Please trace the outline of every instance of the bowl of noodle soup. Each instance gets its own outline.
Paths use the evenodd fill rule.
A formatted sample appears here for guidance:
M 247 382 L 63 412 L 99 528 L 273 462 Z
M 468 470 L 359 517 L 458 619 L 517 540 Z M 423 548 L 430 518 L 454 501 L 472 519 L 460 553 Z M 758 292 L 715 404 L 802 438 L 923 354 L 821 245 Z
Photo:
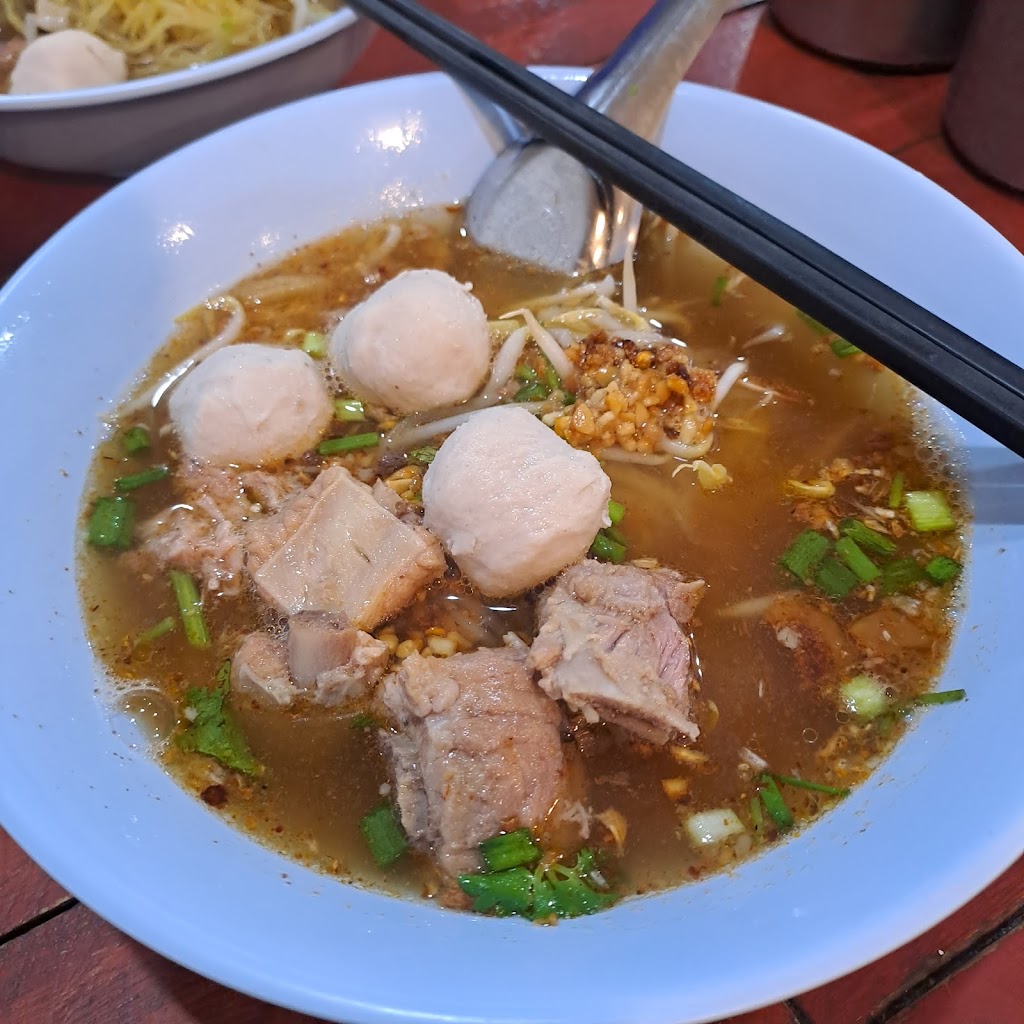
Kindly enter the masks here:
M 759 853 L 678 886 L 627 896 L 607 910 L 549 924 L 449 910 L 407 880 L 400 896 L 311 867 L 313 833 L 289 829 L 304 845 L 302 862 L 224 820 L 241 789 L 196 798 L 154 757 L 144 711 L 123 706 L 89 630 L 101 606 L 80 602 L 74 569 L 85 523 L 80 502 L 93 462 L 123 439 L 103 425 L 118 397 L 157 382 L 198 345 L 236 341 L 313 348 L 298 289 L 321 287 L 325 314 L 379 286 L 403 251 L 410 267 L 439 266 L 466 247 L 452 218 L 495 152 L 475 107 L 453 82 L 435 73 L 336 91 L 245 121 L 177 153 L 112 190 L 50 241 L 0 292 L 0 427 L 10 439 L 5 462 L 20 491 L 0 507 L 7 584 L 0 591 L 0 630 L 9 664 L 0 704 L 0 823 L 64 887 L 128 935 L 205 976 L 283 1006 L 345 1024 L 401 1021 L 694 1024 L 735 1015 L 823 984 L 888 952 L 950 914 L 1011 864 L 1024 846 L 1023 749 L 1018 738 L 1024 691 L 1011 683 L 1019 660 L 1019 613 L 1005 585 L 1022 574 L 1022 460 L 932 403 L 922 401 L 931 449 L 953 461 L 971 523 L 948 655 L 930 679 L 936 691 L 966 690 L 966 700 L 922 712 L 872 773 L 820 819 Z M 1006 240 L 950 195 L 885 154 L 813 121 L 741 96 L 684 83 L 671 109 L 662 144 L 669 151 L 1013 359 L 1021 356 L 1014 325 L 1024 318 L 1024 259 Z M 686 316 L 720 318 L 722 349 L 778 372 L 787 357 L 816 368 L 829 400 L 803 405 L 739 385 L 724 399 L 719 458 L 734 482 L 705 494 L 696 469 L 658 478 L 670 497 L 659 505 L 625 496 L 625 536 L 639 556 L 651 553 L 644 522 L 672 529 L 689 565 L 706 551 L 774 579 L 781 548 L 804 522 L 769 527 L 762 477 L 781 483 L 790 463 L 740 462 L 740 446 L 787 444 L 794 455 L 832 435 L 818 429 L 781 433 L 782 416 L 826 416 L 865 366 L 839 354 L 790 311 L 786 341 L 741 305 L 750 280 L 730 287 L 720 262 L 704 260 L 665 280 L 665 296 L 695 288 Z M 747 581 L 706 570 L 713 582 L 698 635 L 706 699 L 718 679 L 731 688 L 715 733 L 776 761 L 776 755 L 734 728 L 741 699 L 786 711 L 798 694 L 790 662 L 792 633 L 754 623 L 727 634 L 713 626 L 713 603 Z M 369 727 L 325 722 L 336 751 L 296 741 L 294 773 L 314 809 L 371 808 L 384 794 L 345 752 Z M 480 272 L 469 278 L 486 309 L 528 307 L 504 292 L 523 278 Z M 681 851 L 667 790 L 654 779 L 649 789 L 667 816 L 658 849 Z M 369 425 L 338 415 L 331 459 L 355 458 L 349 438 Z M 138 601 L 123 587 L 117 600 L 138 610 L 138 628 L 149 628 L 174 606 Z M 749 651 L 747 633 L 771 645 L 747 666 L 718 674 L 714 661 Z M 731 758 L 716 775 L 686 768 L 693 791 L 739 777 Z M 268 309 L 287 300 L 298 337 L 270 333 Z M 342 287 L 307 253 L 312 245 L 348 266 Z M 857 445 L 871 433 L 856 408 L 835 425 Z M 574 292 L 602 312 L 617 312 L 596 283 Z M 545 69 L 549 79 L 570 90 L 584 78 L 580 69 Z M 654 296 L 653 262 L 635 277 L 640 297 Z M 163 348 L 171 331 L 194 329 L 187 348 Z M 762 719 L 761 739 L 781 733 L 782 713 Z M 719 548 L 734 509 L 741 543 Z M 635 816 L 623 848 L 638 851 L 642 826 Z M 682 242 L 655 233 L 650 258 Z M 180 624 L 160 641 L 188 653 Z M 762 434 L 726 425 L 737 408 Z M 622 484 L 644 467 L 622 463 L 611 471 Z M 152 454 L 109 472 L 145 471 Z M 885 388 L 870 386 L 856 401 L 882 400 Z M 601 785 L 620 789 L 621 762 Z M 262 757 L 283 745 L 267 732 Z M 160 602 L 174 600 L 162 576 Z
M 0 5 L 0 159 L 48 170 L 125 175 L 190 141 L 231 122 L 332 87 L 365 49 L 375 28 L 335 0 L 193 0 L 183 4 L 139 4 L 124 0 L 70 0 L 67 4 L 30 0 L 1 0 Z M 40 45 L 53 52 L 30 62 L 24 56 Z

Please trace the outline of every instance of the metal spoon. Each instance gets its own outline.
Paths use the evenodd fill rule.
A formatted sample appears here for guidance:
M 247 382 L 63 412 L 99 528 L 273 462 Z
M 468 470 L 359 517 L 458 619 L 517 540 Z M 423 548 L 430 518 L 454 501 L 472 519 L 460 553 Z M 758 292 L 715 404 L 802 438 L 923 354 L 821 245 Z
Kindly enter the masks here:
M 535 138 L 513 142 L 492 163 L 477 184 L 467 204 L 466 227 L 471 238 L 483 245 L 558 272 L 598 270 L 621 261 L 636 237 L 641 209 L 633 199 L 603 182 L 568 154 Z M 733 5 L 729 0 L 659 0 L 604 65 L 585 82 L 576 95 L 594 109 L 653 142 L 659 137 L 674 90 L 722 15 Z

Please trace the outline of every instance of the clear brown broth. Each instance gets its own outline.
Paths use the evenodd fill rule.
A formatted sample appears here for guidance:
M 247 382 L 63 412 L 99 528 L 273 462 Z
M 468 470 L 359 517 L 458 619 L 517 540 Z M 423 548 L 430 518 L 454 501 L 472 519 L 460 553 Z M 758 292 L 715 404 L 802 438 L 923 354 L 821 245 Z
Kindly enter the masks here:
M 812 690 L 798 683 L 791 656 L 758 618 L 723 618 L 722 609 L 793 585 L 783 579 L 776 559 L 802 527 L 784 490 L 787 478 L 809 479 L 836 457 L 904 472 L 915 487 L 956 488 L 917 433 L 907 396 L 896 378 L 867 360 L 837 360 L 826 343 L 782 301 L 748 280 L 716 306 L 709 301 L 722 263 L 683 237 L 671 245 L 653 228 L 641 247 L 636 267 L 641 303 L 660 314 L 667 332 L 686 340 L 694 362 L 720 371 L 740 354 L 748 357 L 751 374 L 787 396 L 759 408 L 760 394 L 736 387 L 725 400 L 710 461 L 726 465 L 733 483 L 713 492 L 704 491 L 691 470 L 606 463 L 616 499 L 625 504 L 630 557 L 649 557 L 709 582 L 694 628 L 704 726 L 698 749 L 709 756 L 709 771 L 681 767 L 666 753 L 645 748 L 597 726 L 586 745 L 587 802 L 596 812 L 615 807 L 630 825 L 621 857 L 601 825 L 594 823 L 591 841 L 607 849 L 610 873 L 624 893 L 671 886 L 731 862 L 747 851 L 727 845 L 710 854 L 692 850 L 681 829 L 681 815 L 704 807 L 734 806 L 745 822 L 754 786 L 751 773 L 737 768 L 740 748 L 755 750 L 778 772 L 843 785 L 861 780 L 902 731 L 861 732 L 839 758 L 821 756 L 836 731 L 850 728 L 827 686 Z M 206 613 L 214 643 L 209 651 L 188 648 L 179 630 L 150 649 L 132 649 L 131 638 L 176 609 L 165 579 L 133 575 L 116 556 L 82 548 L 80 580 L 90 637 L 131 712 L 159 745 L 165 764 L 185 786 L 197 792 L 221 779 L 228 799 L 218 812 L 295 859 L 389 891 L 436 893 L 439 881 L 426 860 L 411 855 L 384 873 L 374 866 L 358 828 L 360 817 L 379 802 L 390 776 L 372 730 L 353 728 L 348 720 L 315 708 L 286 711 L 238 706 L 242 725 L 265 772 L 256 782 L 211 772 L 211 761 L 161 744 L 180 726 L 177 710 L 186 685 L 206 685 L 246 631 L 267 625 L 268 617 L 251 596 L 207 602 Z M 235 287 L 235 296 L 278 275 L 318 275 L 323 284 L 290 298 L 243 302 L 249 319 L 244 340 L 280 343 L 288 330 L 321 330 L 332 312 L 353 305 L 402 268 L 437 267 L 469 281 L 491 317 L 566 282 L 480 251 L 459 233 L 457 216 L 428 210 L 402 219 L 403 242 L 380 266 L 367 267 L 364 259 L 386 235 L 386 224 L 358 227 L 305 248 Z M 883 667 L 903 698 L 932 687 L 947 651 L 951 617 L 947 611 L 928 651 L 904 652 Z M 153 360 L 147 377 L 153 380 L 216 330 L 219 315 L 201 308 L 183 317 L 176 334 Z M 109 492 L 114 478 L 129 471 L 115 436 L 99 448 L 88 495 Z M 533 630 L 530 598 L 499 605 L 494 633 Z M 176 500 L 169 481 L 136 491 L 140 520 Z M 830 798 L 792 789 L 785 796 L 802 824 L 829 806 Z M 395 624 L 396 631 L 443 617 L 437 600 L 430 594 Z M 681 776 L 690 782 L 689 798 L 681 808 L 666 798 L 661 779 Z M 789 339 L 742 349 L 743 343 L 774 323 L 786 326 Z M 847 601 L 834 612 L 841 624 L 871 608 L 866 602 Z M 146 461 L 174 461 L 173 438 L 164 438 Z M 940 550 L 959 556 L 962 539 L 946 537 Z M 165 413 L 158 407 L 150 424 L 156 439 Z M 919 538 L 900 541 L 909 553 Z

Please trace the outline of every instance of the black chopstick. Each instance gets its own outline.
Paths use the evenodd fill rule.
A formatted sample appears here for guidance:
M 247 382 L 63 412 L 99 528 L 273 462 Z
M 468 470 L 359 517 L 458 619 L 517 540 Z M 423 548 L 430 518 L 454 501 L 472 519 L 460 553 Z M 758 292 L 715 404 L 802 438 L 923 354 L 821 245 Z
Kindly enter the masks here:
M 1024 456 L 1024 370 L 792 228 L 561 91 L 410 0 L 349 0 L 351 7 L 385 27 L 456 78 L 505 109 L 547 141 L 558 146 L 740 270 L 872 356 L 1018 454 Z

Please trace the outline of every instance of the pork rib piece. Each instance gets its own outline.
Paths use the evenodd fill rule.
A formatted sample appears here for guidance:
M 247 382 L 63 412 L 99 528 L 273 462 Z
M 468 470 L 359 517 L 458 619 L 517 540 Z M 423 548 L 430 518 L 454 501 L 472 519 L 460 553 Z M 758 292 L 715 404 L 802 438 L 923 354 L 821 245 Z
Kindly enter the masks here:
M 590 559 L 566 570 L 541 598 L 538 611 L 539 631 L 530 651 L 529 666 L 540 673 L 539 686 L 553 698 L 564 700 L 571 710 L 582 712 L 589 722 L 607 721 L 621 726 L 645 739 L 661 744 L 673 739 L 696 739 L 699 729 L 689 716 L 693 670 L 689 640 L 682 627 L 691 617 L 704 588 L 704 581 L 687 581 L 678 572 L 668 569 L 647 570 L 628 565 L 603 564 Z
M 560 740 L 560 715 L 557 705 L 538 689 L 527 666 L 524 650 L 482 649 L 444 659 L 412 655 L 403 662 L 399 671 L 387 677 L 378 692 L 399 731 L 380 734 L 391 756 L 402 823 L 413 842 L 434 857 L 441 868 L 452 876 L 480 868 L 477 844 L 503 830 L 539 825 L 566 791 L 566 768 Z

